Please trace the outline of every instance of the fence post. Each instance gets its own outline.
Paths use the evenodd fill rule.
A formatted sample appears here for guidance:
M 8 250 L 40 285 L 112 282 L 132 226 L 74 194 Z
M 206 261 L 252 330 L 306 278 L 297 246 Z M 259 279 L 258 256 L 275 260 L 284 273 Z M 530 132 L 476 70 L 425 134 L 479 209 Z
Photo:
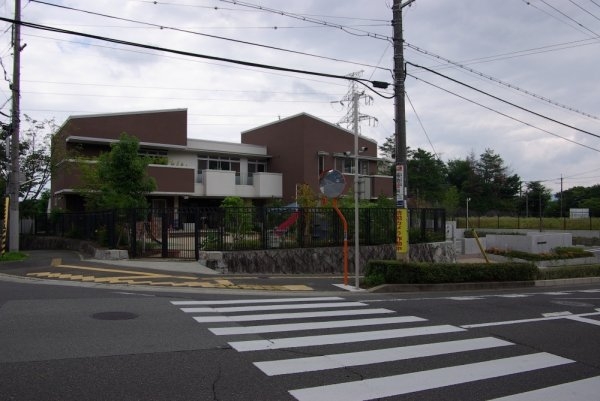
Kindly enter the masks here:
M 131 255 L 132 259 L 137 257 L 137 228 L 136 209 L 129 209 L 129 214 L 128 219 L 130 222 L 130 233 L 131 243 L 130 245 Z
M 167 216 L 166 209 L 161 209 L 161 232 L 162 248 L 161 257 L 166 258 L 168 257 L 168 221 Z
M 115 230 L 116 230 L 115 218 L 116 210 L 115 211 L 114 209 L 109 211 L 107 232 L 108 236 L 108 245 L 110 249 L 112 249 L 116 248 L 116 244 L 115 237 L 116 239 L 116 234 Z
M 199 211 L 198 207 L 193 208 L 194 226 L 194 257 L 197 262 L 200 258 L 199 251 L 199 243 L 200 237 L 199 233 L 200 229 L 200 222 Z
M 267 231 L 268 223 L 267 225 L 268 214 L 267 207 L 264 206 L 260 208 L 261 224 L 261 241 L 262 249 L 267 249 L 268 247 L 268 229 Z

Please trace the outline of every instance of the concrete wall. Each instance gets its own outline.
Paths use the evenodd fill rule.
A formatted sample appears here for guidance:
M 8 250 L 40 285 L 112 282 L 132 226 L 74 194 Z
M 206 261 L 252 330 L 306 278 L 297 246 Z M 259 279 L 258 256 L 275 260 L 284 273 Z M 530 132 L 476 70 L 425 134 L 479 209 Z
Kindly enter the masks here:
M 290 274 L 343 274 L 343 252 L 342 247 L 327 247 L 325 248 L 306 248 L 248 251 L 223 252 L 221 265 L 224 271 L 230 273 Z M 413 244 L 409 247 L 411 261 L 434 262 L 456 262 L 456 255 L 451 242 L 443 242 L 439 243 Z M 364 267 L 369 260 L 388 259 L 396 259 L 395 244 L 375 246 L 360 246 L 360 274 L 364 273 Z M 354 250 L 350 246 L 348 264 L 349 276 L 353 276 L 355 271 L 354 260 Z
M 550 252 L 553 248 L 560 247 L 572 247 L 572 233 L 548 233 L 530 232 L 526 235 L 503 235 L 487 234 L 486 239 L 487 248 L 507 249 L 537 254 Z

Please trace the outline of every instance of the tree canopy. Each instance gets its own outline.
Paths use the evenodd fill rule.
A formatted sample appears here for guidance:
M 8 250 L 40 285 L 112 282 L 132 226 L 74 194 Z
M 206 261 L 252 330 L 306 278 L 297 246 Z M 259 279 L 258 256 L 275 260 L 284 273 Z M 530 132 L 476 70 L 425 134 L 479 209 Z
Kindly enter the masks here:
M 118 142 L 112 144 L 110 152 L 102 153 L 98 158 L 96 163 L 82 160 L 80 166 L 82 171 L 83 185 L 79 192 L 86 198 L 86 208 L 91 209 L 113 209 L 144 208 L 148 206 L 146 196 L 157 188 L 155 180 L 147 174 L 146 168 L 150 162 L 149 158 L 139 155 L 139 140 L 135 137 L 122 133 Z
M 33 119 L 25 114 L 19 138 L 19 164 L 22 175 L 19 190 L 19 197 L 22 203 L 21 210 L 22 215 L 26 216 L 39 211 L 44 211 L 46 205 L 41 204 L 48 199 L 48 195 L 43 196 L 48 190 L 47 188 L 51 178 L 52 166 L 50 152 L 51 137 L 57 128 L 54 119 L 40 121 Z M 3 125 L 0 135 L 0 193 L 5 193 L 10 171 L 10 158 L 6 152 L 10 142 L 9 139 L 12 134 L 10 125 Z

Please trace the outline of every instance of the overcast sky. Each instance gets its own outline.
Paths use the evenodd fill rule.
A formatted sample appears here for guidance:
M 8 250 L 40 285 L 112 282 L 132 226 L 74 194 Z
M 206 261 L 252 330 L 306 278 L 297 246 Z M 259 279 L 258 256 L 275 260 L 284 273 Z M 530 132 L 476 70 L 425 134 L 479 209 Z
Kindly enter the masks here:
M 417 0 L 403 12 L 406 61 L 435 71 L 461 83 L 409 64 L 406 90 L 407 146 L 435 153 L 445 162 L 493 149 L 523 181 L 540 181 L 557 193 L 562 175 L 564 188 L 600 183 L 600 0 Z M 188 108 L 188 137 L 239 143 L 241 132 L 303 111 L 335 124 L 344 117 L 349 102 L 341 102 L 348 91 L 348 81 L 277 71 L 161 52 L 26 27 L 22 28 L 21 112 L 39 120 L 54 118 L 60 126 L 69 115 L 112 113 L 179 108 Z M 154 1 L 132 0 L 45 0 L 49 3 L 81 10 L 75 11 L 34 1 L 22 0 L 22 21 L 198 54 L 337 75 L 361 72 L 364 79 L 392 82 L 393 56 L 391 0 L 249 0 L 242 5 L 220 0 L 176 0 Z M 361 103 L 361 112 L 378 120 L 363 120 L 361 133 L 381 143 L 394 132 L 394 102 L 365 89 L 374 101 Z M 2 112 L 10 115 L 10 92 L 7 80 L 12 80 L 12 54 L 9 24 L 1 21 L 0 52 L 6 76 L 0 88 Z M 2 17 L 14 18 L 14 1 L 0 1 Z M 468 88 L 460 82 L 524 108 L 520 109 Z M 530 113 L 526 109 L 558 121 L 556 122 Z

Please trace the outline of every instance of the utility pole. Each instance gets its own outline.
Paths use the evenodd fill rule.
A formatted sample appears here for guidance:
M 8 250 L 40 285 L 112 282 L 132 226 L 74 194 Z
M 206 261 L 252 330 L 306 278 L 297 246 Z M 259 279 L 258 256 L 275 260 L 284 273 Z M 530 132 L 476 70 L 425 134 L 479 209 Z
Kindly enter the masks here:
M 405 94 L 405 72 L 404 67 L 403 44 L 402 9 L 416 0 L 407 0 L 402 3 L 401 0 L 393 0 L 393 21 L 394 67 L 395 119 L 395 171 L 396 193 L 396 258 L 399 260 L 408 261 L 409 254 L 408 243 L 408 215 L 406 195 L 407 193 L 407 160 L 406 137 Z
M 372 101 L 372 98 L 364 93 L 364 91 L 358 92 L 355 81 L 351 81 L 349 92 L 344 96 L 343 101 L 350 101 L 351 105 L 345 117 L 341 119 L 339 123 L 351 126 L 354 134 L 354 148 L 353 152 L 354 156 L 354 244 L 355 284 L 357 290 L 359 287 L 360 258 L 360 250 L 359 205 L 360 196 L 359 189 L 360 184 L 359 175 L 359 154 L 361 150 L 359 148 L 360 121 L 365 119 L 372 120 L 377 124 L 377 118 L 360 113 L 359 108 L 359 103 L 361 98 L 365 98 L 366 102 Z M 362 71 L 349 74 L 350 77 L 359 78 L 362 72 Z
M 10 198 L 9 221 L 9 251 L 19 251 L 19 195 L 20 181 L 19 148 L 20 110 L 20 54 L 21 50 L 20 37 L 21 4 L 20 0 L 15 0 L 15 23 L 13 29 L 13 81 L 11 85 L 12 95 L 12 116 L 10 142 L 11 144 L 11 167 L 9 179 L 9 192 Z

